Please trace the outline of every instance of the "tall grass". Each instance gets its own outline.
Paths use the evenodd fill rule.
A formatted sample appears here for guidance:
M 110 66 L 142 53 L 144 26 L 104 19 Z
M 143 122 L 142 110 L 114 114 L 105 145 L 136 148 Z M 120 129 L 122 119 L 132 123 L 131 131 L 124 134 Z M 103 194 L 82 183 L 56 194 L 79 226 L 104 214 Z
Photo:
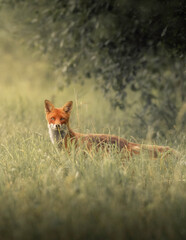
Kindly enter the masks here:
M 70 155 L 64 151 L 60 152 L 50 142 L 45 118 L 43 101 L 50 89 L 37 88 L 29 89 L 29 85 L 22 90 L 21 84 L 15 81 L 17 93 L 7 95 L 8 91 L 6 85 L 1 84 L 2 89 L 0 115 L 1 115 L 0 144 L 0 239 L 183 239 L 185 235 L 186 209 L 185 169 L 184 154 L 185 150 L 183 144 L 177 146 L 182 152 L 183 156 L 177 160 L 174 156 L 164 159 L 151 160 L 144 152 L 139 156 L 123 160 L 114 147 L 109 154 L 103 151 L 84 153 L 84 149 L 72 150 Z M 79 115 L 79 127 L 85 131 L 93 131 L 98 126 L 92 127 L 85 121 L 91 111 L 93 119 L 95 110 L 89 108 L 81 117 L 81 107 Z M 72 126 L 78 125 L 77 107 L 76 105 L 72 117 Z M 108 118 L 101 123 L 104 130 L 104 121 L 116 127 Z
M 172 156 L 165 159 L 160 157 L 156 160 L 151 160 L 145 152 L 130 159 L 123 159 L 114 147 L 110 153 L 92 150 L 89 154 L 82 148 L 75 150 L 73 146 L 70 154 L 59 150 L 50 143 L 44 112 L 44 99 L 48 98 L 54 101 L 57 106 L 61 106 L 68 100 L 74 100 L 74 107 L 71 118 L 71 125 L 73 129 L 85 132 L 110 132 L 128 138 L 133 130 L 126 127 L 119 128 L 122 122 L 131 117 L 117 110 L 112 110 L 100 92 L 95 92 L 93 87 L 89 82 L 84 86 L 74 85 L 67 87 L 60 93 L 54 85 L 47 83 L 46 79 L 51 77 L 47 62 L 43 59 L 33 59 L 28 51 L 15 47 L 10 52 L 5 48 L 1 48 L 1 55 L 0 66 L 1 70 L 0 83 L 1 92 L 0 97 L 0 232 L 0 239 L 109 239 L 184 239 L 186 235 L 185 225 L 186 219 L 185 146 L 186 139 L 183 133 L 182 141 L 170 140 L 165 144 L 170 144 L 180 151 L 182 155 L 179 159 Z M 2 38 L 1 42 L 3 47 L 9 43 Z

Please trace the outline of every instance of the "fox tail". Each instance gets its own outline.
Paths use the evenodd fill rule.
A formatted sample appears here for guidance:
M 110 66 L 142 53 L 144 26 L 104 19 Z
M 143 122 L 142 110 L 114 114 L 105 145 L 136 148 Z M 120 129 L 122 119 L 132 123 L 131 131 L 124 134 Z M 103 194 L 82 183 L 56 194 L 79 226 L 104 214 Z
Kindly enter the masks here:
M 136 154 L 140 154 L 141 151 L 144 150 L 148 151 L 151 157 L 156 158 L 160 155 L 162 155 L 166 156 L 170 154 L 172 154 L 177 157 L 181 156 L 180 155 L 180 153 L 173 149 L 168 146 L 149 145 L 145 144 L 141 144 L 131 143 L 131 141 L 128 145 L 128 150 L 132 153 Z

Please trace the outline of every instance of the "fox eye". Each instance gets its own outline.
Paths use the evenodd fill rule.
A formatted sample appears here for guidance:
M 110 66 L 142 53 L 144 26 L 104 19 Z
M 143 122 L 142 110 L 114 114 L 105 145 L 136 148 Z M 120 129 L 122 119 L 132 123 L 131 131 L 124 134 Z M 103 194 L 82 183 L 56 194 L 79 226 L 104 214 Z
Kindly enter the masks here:
M 60 121 L 66 120 L 64 118 L 60 118 Z
M 52 116 L 51 120 L 55 120 L 54 116 L 53 118 Z

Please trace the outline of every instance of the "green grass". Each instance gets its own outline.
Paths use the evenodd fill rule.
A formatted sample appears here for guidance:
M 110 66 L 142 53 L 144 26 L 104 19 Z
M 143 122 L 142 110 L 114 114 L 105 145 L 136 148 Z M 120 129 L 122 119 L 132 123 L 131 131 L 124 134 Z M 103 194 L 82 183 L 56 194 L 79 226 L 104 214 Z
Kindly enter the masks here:
M 0 144 L 0 239 L 183 239 L 185 234 L 186 210 L 186 195 L 184 151 L 185 151 L 183 143 L 177 146 L 183 153 L 182 158 L 176 159 L 172 156 L 166 159 L 151 160 L 145 153 L 128 160 L 123 160 L 120 155 L 113 149 L 110 154 L 94 151 L 90 154 L 85 154 L 80 148 L 77 152 L 73 148 L 69 156 L 65 151 L 60 152 L 50 143 L 44 112 L 43 99 L 51 94 L 48 88 L 31 87 L 29 83 L 19 83 L 15 81 L 16 94 L 5 85 L 1 84 L 2 89 L 0 115 L 1 115 Z M 79 128 L 85 131 L 94 131 L 95 127 L 91 127 L 86 118 L 100 118 L 101 125 L 97 129 L 105 129 L 104 122 L 116 128 L 116 123 L 111 122 L 107 115 L 112 110 L 105 110 L 105 116 L 93 115 L 97 108 L 101 112 L 95 102 L 88 104 L 91 108 L 84 112 L 80 106 L 78 115 L 76 104 L 72 117 L 72 124 L 76 129 L 79 123 Z M 60 93 L 63 104 L 72 90 L 68 88 L 65 93 Z M 106 101 L 102 101 L 102 107 L 106 109 Z M 60 95 L 57 99 L 59 105 Z M 71 96 L 75 98 L 73 92 Z M 125 136 L 122 131 L 121 136 Z
M 71 118 L 71 125 L 74 130 L 85 132 L 97 132 L 112 133 L 130 139 L 131 134 L 141 142 L 146 139 L 138 139 L 138 135 L 133 135 L 136 130 L 127 127 L 127 121 L 131 121 L 132 110 L 123 114 L 120 110 L 112 110 L 107 101 L 99 91 L 95 93 L 93 85 L 89 82 L 83 86 L 73 85 L 60 92 L 56 89 L 55 77 L 50 73 L 48 63 L 43 59 L 33 58 L 30 53 L 20 47 L 2 47 L 12 45 L 12 39 L 6 40 L 1 35 L 0 86 L 0 114 L 1 118 L 0 125 L 0 239 L 74 239 L 144 239 L 163 239 L 184 239 L 186 235 L 185 225 L 186 221 L 186 210 L 185 145 L 186 139 L 184 135 L 170 139 L 165 142 L 157 138 L 158 143 L 173 146 L 181 152 L 181 156 L 177 160 L 174 156 L 164 159 L 151 160 L 144 152 L 139 156 L 123 160 L 114 148 L 110 153 L 92 151 L 91 154 L 84 153 L 83 149 L 74 150 L 73 147 L 70 155 L 63 151 L 59 152 L 51 143 L 49 139 L 47 125 L 44 112 L 44 99 L 53 99 L 57 106 L 61 106 L 68 100 L 74 100 L 74 106 Z M 48 81 L 53 77 L 53 81 Z

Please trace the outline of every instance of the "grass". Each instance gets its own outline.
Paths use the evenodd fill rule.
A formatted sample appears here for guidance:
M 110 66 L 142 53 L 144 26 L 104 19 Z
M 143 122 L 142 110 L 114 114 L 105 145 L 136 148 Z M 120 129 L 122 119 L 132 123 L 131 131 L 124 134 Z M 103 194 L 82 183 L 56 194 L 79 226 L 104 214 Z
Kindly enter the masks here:
M 67 100 L 74 100 L 74 106 L 71 119 L 73 129 L 84 132 L 110 132 L 130 139 L 130 135 L 136 131 L 121 123 L 129 121 L 132 112 L 124 114 L 118 110 L 113 111 L 101 93 L 94 91 L 94 86 L 88 83 L 84 86 L 74 85 L 67 87 L 60 93 L 55 87 L 55 80 L 49 81 L 53 76 L 48 69 L 48 63 L 44 60 L 31 57 L 29 52 L 15 45 L 11 48 L 1 46 L 12 46 L 12 39 L 7 40 L 1 35 L 0 85 L 1 89 L 0 102 L 0 114 L 1 118 L 0 125 L 0 239 L 74 239 L 157 239 L 184 239 L 186 235 L 185 224 L 186 220 L 185 143 L 185 136 L 173 139 L 166 142 L 180 151 L 182 155 L 178 160 L 173 155 L 165 159 L 159 158 L 155 161 L 150 159 L 145 153 L 127 160 L 123 160 L 114 147 L 110 154 L 94 151 L 90 154 L 85 154 L 82 149 L 75 151 L 73 147 L 70 155 L 64 151 L 60 152 L 50 143 L 44 112 L 44 98 L 53 99 L 57 106 L 63 105 Z
M 84 155 L 82 151 L 74 152 L 70 156 L 64 152 L 59 153 L 45 137 L 29 130 L 24 130 L 11 137 L 8 144 L 1 144 L 0 150 L 1 154 L 0 183 L 0 239 L 7 239 L 129 239 L 183 239 L 185 234 L 185 187 L 184 170 L 180 161 L 173 158 L 153 161 L 144 155 L 123 162 L 114 150 L 108 155 L 104 155 L 100 152 L 94 152 L 90 155 Z
M 114 150 L 108 155 L 104 155 L 100 152 L 94 152 L 90 155 L 84 155 L 82 151 L 74 152 L 70 155 L 63 152 L 59 153 L 46 138 L 29 130 L 25 130 L 12 136 L 8 144 L 1 144 L 0 193 L 0 233 L 1 239 L 126 239 L 180 239 L 185 237 L 185 190 L 184 171 L 180 161 L 173 158 L 162 160 L 153 161 L 144 155 L 123 162 Z

